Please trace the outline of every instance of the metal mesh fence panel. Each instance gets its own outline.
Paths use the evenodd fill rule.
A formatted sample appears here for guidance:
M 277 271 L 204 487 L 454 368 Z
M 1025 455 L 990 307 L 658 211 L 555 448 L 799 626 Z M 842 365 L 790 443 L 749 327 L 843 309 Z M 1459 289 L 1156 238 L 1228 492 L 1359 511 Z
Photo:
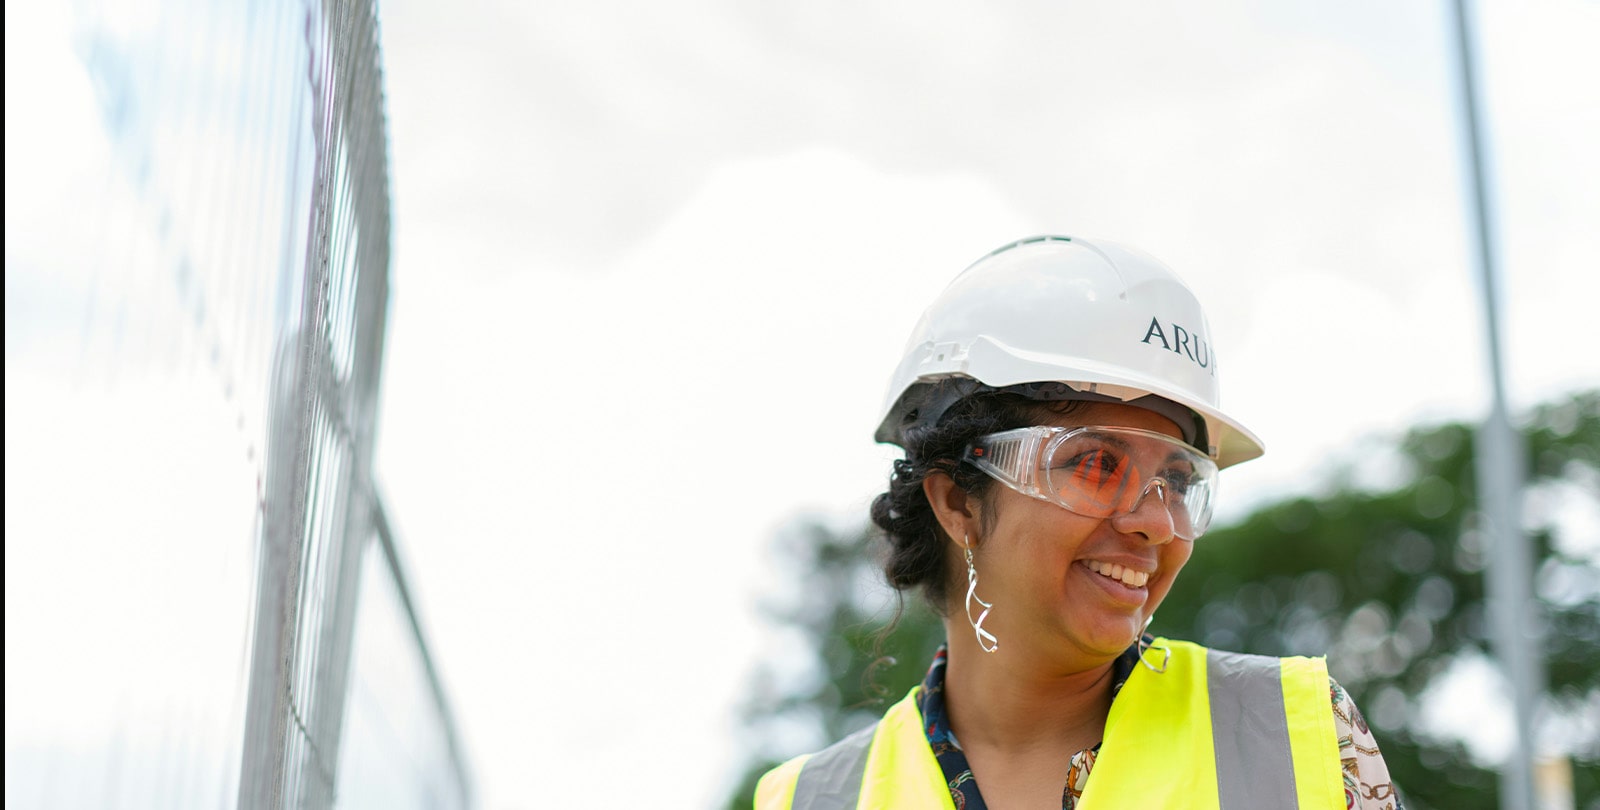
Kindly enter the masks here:
M 6 807 L 361 807 L 371 791 L 358 777 L 384 756 L 357 747 L 364 771 L 340 775 L 350 695 L 362 695 L 362 726 L 428 704 L 407 745 L 431 759 L 427 806 L 465 806 L 469 793 L 457 741 L 399 569 L 376 551 L 383 522 L 371 472 L 388 296 L 389 192 L 378 24 L 371 1 L 283 3 L 82 0 L 67 4 L 9 4 L 6 13 Z M 429 688 L 364 692 L 351 686 L 356 640 L 396 625 L 397 610 L 412 674 Z M 390 598 L 390 609 L 364 607 L 363 587 Z

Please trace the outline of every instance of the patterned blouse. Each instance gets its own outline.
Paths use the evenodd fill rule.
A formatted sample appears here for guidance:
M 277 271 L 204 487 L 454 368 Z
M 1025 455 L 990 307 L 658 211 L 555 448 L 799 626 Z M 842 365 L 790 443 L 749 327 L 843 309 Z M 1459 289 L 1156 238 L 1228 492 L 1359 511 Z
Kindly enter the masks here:
M 1349 810 L 1404 810 L 1374 738 L 1362 715 L 1343 688 L 1330 678 L 1329 686 L 1344 780 L 1346 805 Z M 945 714 L 943 691 L 948 648 L 940 646 L 921 686 L 917 700 L 928 742 L 941 768 L 957 810 L 987 810 L 976 781 Z M 1075 810 L 1092 771 L 1100 747 L 1098 743 L 1073 755 L 1069 762 L 1062 799 L 1063 810 Z M 1138 662 L 1138 648 L 1137 643 L 1112 663 L 1113 696 L 1120 690 Z

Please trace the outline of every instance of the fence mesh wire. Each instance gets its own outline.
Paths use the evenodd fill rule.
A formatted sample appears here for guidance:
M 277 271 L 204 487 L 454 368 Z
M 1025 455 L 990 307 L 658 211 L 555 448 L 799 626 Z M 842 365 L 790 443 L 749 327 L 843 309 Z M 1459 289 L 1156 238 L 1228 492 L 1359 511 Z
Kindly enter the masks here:
M 82 0 L 67 5 L 9 4 L 6 13 L 6 656 L 6 806 L 241 807 L 393 806 L 398 795 L 416 806 L 462 807 L 471 801 L 460 748 L 373 485 L 371 472 L 389 290 L 389 191 L 378 21 L 371 0 L 271 4 L 190 0 Z M 400 769 L 422 775 L 408 782 L 373 778 Z M 371 731 L 403 727 L 404 746 Z

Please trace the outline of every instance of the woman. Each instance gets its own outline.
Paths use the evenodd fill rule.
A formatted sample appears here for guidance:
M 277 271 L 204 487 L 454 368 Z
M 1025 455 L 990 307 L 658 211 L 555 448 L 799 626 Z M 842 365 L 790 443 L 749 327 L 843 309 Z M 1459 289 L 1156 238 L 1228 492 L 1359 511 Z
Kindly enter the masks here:
M 1319 657 L 1279 659 L 1228 653 L 1146 635 L 1145 631 L 1211 518 L 1218 469 L 1261 455 L 1260 441 L 1217 407 L 1216 359 L 1206 321 L 1192 292 L 1160 261 L 1112 243 L 1046 235 L 1003 246 L 965 270 L 925 313 L 892 380 L 886 412 L 875 436 L 907 451 L 872 510 L 889 543 L 885 577 L 898 590 L 918 589 L 944 617 L 947 637 L 922 683 L 872 726 L 815 755 L 797 758 L 765 775 L 757 791 L 757 808 L 1074 808 L 1397 808 L 1400 804 L 1370 731 Z

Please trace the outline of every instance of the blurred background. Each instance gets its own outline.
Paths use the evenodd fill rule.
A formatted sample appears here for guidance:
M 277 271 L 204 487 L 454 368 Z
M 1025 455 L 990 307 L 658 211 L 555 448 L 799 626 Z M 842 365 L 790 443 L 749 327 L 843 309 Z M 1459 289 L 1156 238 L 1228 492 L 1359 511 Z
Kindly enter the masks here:
M 71 2 L 6 7 L 6 806 L 740 806 L 763 765 L 822 746 L 882 711 L 862 676 L 896 600 L 875 577 L 864 517 L 895 455 L 871 441 L 889 374 L 920 311 L 966 264 L 1008 240 L 1048 231 L 1136 244 L 1175 267 L 1207 305 L 1228 408 L 1266 440 L 1268 455 L 1224 475 L 1221 516 L 1152 629 L 1246 652 L 1324 654 L 1374 725 L 1410 807 L 1492 807 L 1514 733 L 1504 678 L 1489 652 L 1471 448 L 1491 401 L 1452 13 L 1446 2 L 859 4 L 421 3 L 285 5 Z M 1600 5 L 1590 0 L 1472 3 L 1510 405 L 1528 461 L 1523 525 L 1534 545 L 1540 627 L 1529 628 L 1549 665 L 1537 751 L 1545 781 L 1571 791 L 1566 806 L 1600 807 L 1600 371 L 1592 319 L 1600 293 Z M 876 680 L 890 696 L 917 680 L 941 633 L 913 602 Z

